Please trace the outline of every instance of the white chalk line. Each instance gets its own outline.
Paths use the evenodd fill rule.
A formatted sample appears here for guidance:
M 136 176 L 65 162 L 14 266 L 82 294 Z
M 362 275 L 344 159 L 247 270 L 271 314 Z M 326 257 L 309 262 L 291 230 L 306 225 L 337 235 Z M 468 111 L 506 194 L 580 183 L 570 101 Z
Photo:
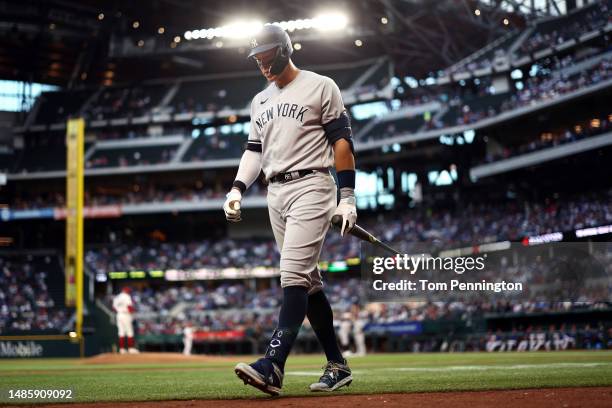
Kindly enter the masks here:
M 320 371 L 289 371 L 285 373 L 285 375 L 302 376 L 315 376 L 319 377 L 323 374 L 323 370 L 318 370 Z M 365 373 L 367 371 L 359 370 L 352 370 L 352 374 L 355 375 L 360 375 Z
M 586 368 L 604 366 L 612 366 L 612 363 L 606 363 L 595 362 L 591 363 L 553 363 L 531 364 L 499 365 L 466 365 L 454 366 L 432 367 L 409 367 L 387 368 L 384 370 L 399 371 L 441 372 L 450 371 L 476 371 L 499 370 L 519 370 L 539 368 L 543 369 L 566 368 Z
M 466 365 L 452 366 L 430 367 L 402 367 L 380 368 L 375 368 L 367 370 L 368 373 L 374 371 L 389 371 L 412 372 L 441 372 L 464 371 L 477 371 L 500 370 L 521 370 L 538 368 L 542 369 L 569 368 L 588 368 L 606 366 L 612 366 L 612 363 L 602 362 L 594 362 L 590 363 L 554 363 L 532 364 L 498 365 Z M 323 371 L 288 371 L 284 375 L 303 376 L 314 376 L 321 375 Z M 352 373 L 357 376 L 366 372 L 365 370 L 353 370 Z

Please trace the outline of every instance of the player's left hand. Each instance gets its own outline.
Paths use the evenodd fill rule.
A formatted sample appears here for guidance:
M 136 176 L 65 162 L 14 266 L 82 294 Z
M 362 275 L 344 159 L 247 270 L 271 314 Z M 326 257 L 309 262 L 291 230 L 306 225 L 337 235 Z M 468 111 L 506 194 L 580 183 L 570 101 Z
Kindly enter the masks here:
M 337 215 L 342 217 L 341 236 L 344 236 L 344 234 L 349 232 L 354 226 L 356 222 L 357 216 L 356 205 L 356 201 L 354 195 L 350 195 L 346 197 L 341 197 L 340 201 L 333 215 Z

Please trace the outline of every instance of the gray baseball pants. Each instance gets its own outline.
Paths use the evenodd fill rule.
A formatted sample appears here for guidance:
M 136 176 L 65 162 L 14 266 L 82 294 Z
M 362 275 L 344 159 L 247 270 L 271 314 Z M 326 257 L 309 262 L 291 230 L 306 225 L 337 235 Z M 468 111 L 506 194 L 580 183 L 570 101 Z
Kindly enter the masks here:
M 318 266 L 318 262 L 322 246 L 334 211 L 336 207 L 336 184 L 329 172 L 315 171 L 314 173 L 285 183 L 270 183 L 268 187 L 267 200 L 271 225 L 281 256 L 280 262 L 281 280 L 281 287 L 294 286 L 307 286 L 309 295 L 318 292 L 322 287 L 321 275 Z

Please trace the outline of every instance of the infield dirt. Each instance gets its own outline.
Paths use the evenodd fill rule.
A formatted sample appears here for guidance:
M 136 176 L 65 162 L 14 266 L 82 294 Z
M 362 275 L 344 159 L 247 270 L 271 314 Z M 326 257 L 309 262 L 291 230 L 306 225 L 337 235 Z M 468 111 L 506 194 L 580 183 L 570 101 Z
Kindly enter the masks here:
M 136 364 L 145 363 L 159 364 L 168 363 L 172 364 L 179 363 L 195 363 L 218 362 L 224 363 L 237 361 L 237 356 L 233 356 L 229 357 L 223 356 L 193 355 L 185 355 L 177 353 L 148 352 L 137 354 L 128 354 L 106 353 L 87 358 L 82 361 L 82 364 L 121 364 L 132 363 Z M 248 357 L 252 359 L 252 355 Z
M 564 388 L 494 391 L 465 392 L 421 393 L 381 394 L 377 395 L 343 395 L 308 397 L 288 397 L 243 399 L 237 400 L 195 400 L 147 402 L 78 403 L 45 405 L 45 408 L 181 408 L 196 408 L 213 407 L 246 408 L 272 406 L 276 408 L 294 408 L 311 407 L 315 404 L 329 408 L 352 407 L 350 408 L 399 407 L 437 408 L 442 407 L 465 408 L 515 407 L 528 408 L 571 408 L 576 407 L 609 408 L 612 400 L 612 387 L 595 387 L 591 388 Z M 11 408 L 24 407 L 23 404 L 18 406 L 7 406 Z

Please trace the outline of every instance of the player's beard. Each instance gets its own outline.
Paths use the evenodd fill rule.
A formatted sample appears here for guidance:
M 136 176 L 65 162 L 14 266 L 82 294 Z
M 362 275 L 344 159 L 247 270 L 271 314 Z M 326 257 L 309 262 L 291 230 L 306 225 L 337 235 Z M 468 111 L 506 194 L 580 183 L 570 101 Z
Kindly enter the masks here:
M 271 72 L 273 64 L 273 60 L 270 64 L 265 67 L 260 66 L 260 71 L 269 83 L 276 81 L 282 73 L 276 74 L 272 74 Z
M 277 79 L 277 75 L 271 74 L 270 71 L 271 70 L 271 66 L 270 65 L 263 73 L 264 77 L 270 82 L 272 82 L 276 80 Z

